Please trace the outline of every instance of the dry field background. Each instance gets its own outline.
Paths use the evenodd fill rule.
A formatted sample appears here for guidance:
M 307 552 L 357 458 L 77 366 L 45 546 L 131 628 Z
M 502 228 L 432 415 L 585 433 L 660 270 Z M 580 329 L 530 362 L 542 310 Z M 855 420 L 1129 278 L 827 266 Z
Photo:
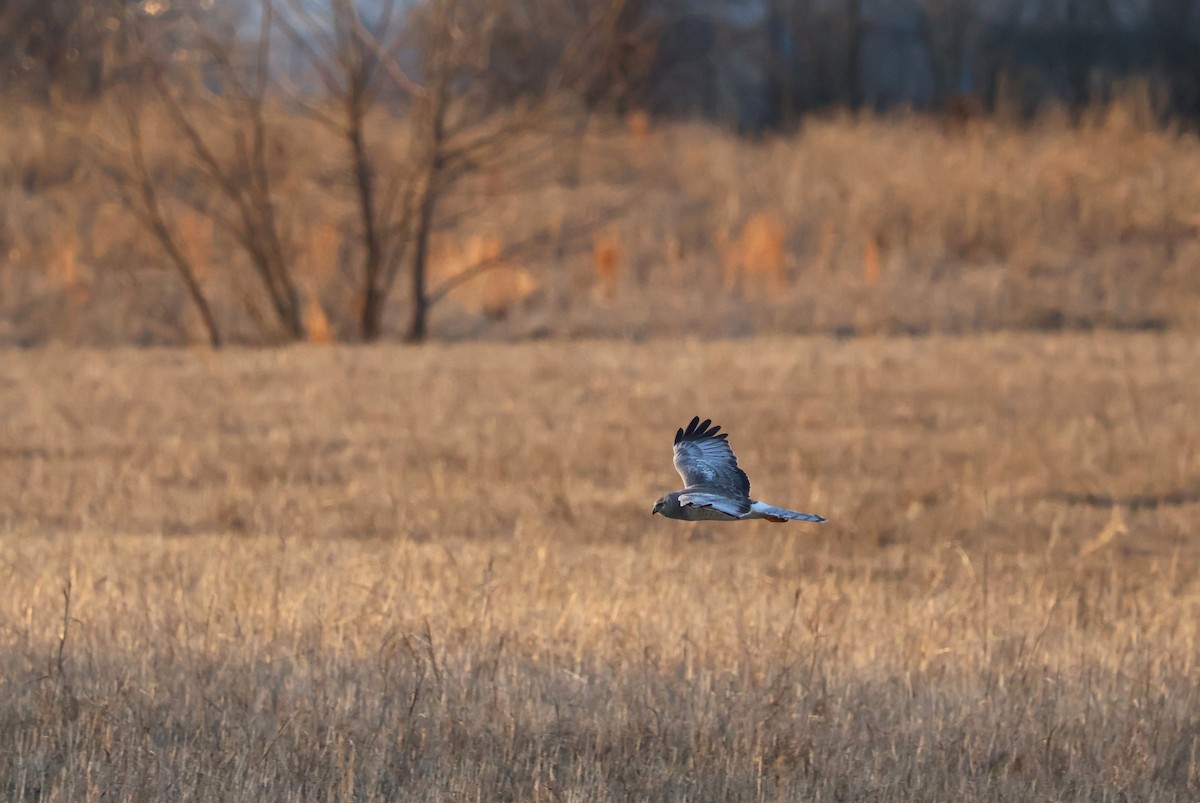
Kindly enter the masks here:
M 1200 790 L 1200 583 L 1195 536 L 1200 493 L 1199 344 L 1185 335 L 1111 334 L 943 339 L 771 339 L 734 342 L 560 343 L 205 352 L 48 350 L 7 354 L 0 364 L 0 646 L 0 796 L 12 800 L 1194 800 Z M 760 498 L 829 515 L 829 525 L 687 525 L 648 516 L 653 499 L 678 481 L 669 464 L 672 429 L 698 411 L 725 425 Z
M 1193 131 L 1159 125 L 1149 97 L 1132 93 L 1073 122 L 1050 111 L 1029 125 L 979 119 L 963 123 L 920 117 L 812 117 L 795 133 L 752 142 L 704 125 L 595 117 L 585 128 L 573 121 L 517 142 L 506 165 L 469 178 L 443 199 L 430 270 L 438 282 L 463 266 L 466 255 L 504 250 L 549 230 L 555 245 L 513 259 L 503 271 L 465 286 L 433 310 L 432 335 L 441 339 L 618 336 L 964 332 L 1106 328 L 1195 330 L 1200 323 L 1200 142 Z M 43 109 L 0 103 L 0 343 L 175 344 L 205 342 L 199 319 L 156 243 L 137 225 L 91 156 L 100 142 L 120 151 L 125 123 L 118 110 L 104 105 Z M 343 144 L 314 122 L 274 109 L 271 169 L 284 239 L 309 313 L 321 338 L 354 339 L 359 288 L 356 208 Z M 247 260 L 225 230 L 180 201 L 167 207 L 227 337 L 234 342 L 270 342 L 270 314 Z M 188 149 L 159 113 L 147 110 L 144 121 L 150 171 L 166 187 L 187 181 Z M 404 122 L 380 114 L 367 127 L 382 170 L 407 158 Z M 407 282 L 402 281 L 386 313 L 386 335 L 396 337 L 405 324 Z M 202 209 L 219 204 L 203 186 L 191 188 L 189 203 Z

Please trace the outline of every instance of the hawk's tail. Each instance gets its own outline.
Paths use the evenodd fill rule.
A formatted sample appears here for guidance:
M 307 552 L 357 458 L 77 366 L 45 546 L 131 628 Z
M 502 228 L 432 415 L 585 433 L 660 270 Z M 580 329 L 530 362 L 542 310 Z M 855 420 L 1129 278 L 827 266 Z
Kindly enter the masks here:
M 760 518 L 779 523 L 791 520 L 814 522 L 818 523 L 828 521 L 824 517 L 814 514 L 799 512 L 783 508 L 775 507 L 762 502 L 754 501 L 751 506 L 751 517 Z

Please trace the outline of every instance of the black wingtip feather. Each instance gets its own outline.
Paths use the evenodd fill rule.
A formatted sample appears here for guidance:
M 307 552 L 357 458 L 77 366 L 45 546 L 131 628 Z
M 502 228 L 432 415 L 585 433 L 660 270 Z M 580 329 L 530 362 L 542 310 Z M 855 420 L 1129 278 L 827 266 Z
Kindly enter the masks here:
M 719 425 L 712 426 L 711 419 L 700 420 L 696 415 L 685 429 L 681 428 L 677 430 L 674 443 L 678 444 L 682 441 L 693 441 L 707 439 L 725 440 L 729 433 L 722 433 L 718 434 L 721 428 Z

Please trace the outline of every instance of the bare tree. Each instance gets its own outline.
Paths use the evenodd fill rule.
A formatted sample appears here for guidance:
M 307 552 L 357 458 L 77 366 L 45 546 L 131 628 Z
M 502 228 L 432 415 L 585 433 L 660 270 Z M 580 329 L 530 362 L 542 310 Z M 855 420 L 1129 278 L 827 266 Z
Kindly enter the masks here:
M 448 279 L 449 285 L 430 287 L 428 276 L 430 240 L 444 195 L 466 176 L 497 168 L 524 137 L 551 124 L 560 92 L 599 62 L 588 50 L 589 35 L 610 27 L 621 2 L 571 4 L 570 0 L 525 0 L 506 4 L 495 0 L 432 0 L 402 15 L 393 0 L 384 0 L 371 20 L 365 20 L 351 0 L 328 0 L 327 15 L 317 15 L 305 0 L 290 0 L 287 15 L 280 15 L 280 27 L 308 57 L 331 103 L 304 102 L 314 117 L 339 135 L 346 144 L 358 209 L 362 242 L 360 328 L 363 339 L 374 340 L 382 333 L 384 307 L 402 271 L 409 270 L 410 312 L 405 338 L 418 342 L 427 335 L 429 310 L 451 288 L 495 266 L 492 262 L 467 267 L 461 276 Z M 366 118 L 382 97 L 404 108 L 409 137 L 406 156 L 401 164 L 388 164 L 368 139 Z M 521 245 L 540 248 L 546 238 L 534 236 Z M 515 53 L 534 56 L 524 59 L 504 58 Z
M 142 128 L 140 101 L 126 88 L 119 99 L 125 122 L 126 147 L 122 149 L 103 143 L 95 143 L 93 147 L 99 152 L 107 173 L 112 180 L 125 207 L 156 240 L 181 280 L 204 325 L 211 346 L 218 349 L 222 344 L 221 333 L 192 261 L 177 236 L 178 228 L 173 221 L 161 196 L 160 186 L 148 165 Z
M 359 274 L 361 304 L 358 315 L 361 338 L 370 342 L 382 334 L 384 306 L 408 249 L 414 185 L 407 171 L 394 166 L 380 188 L 380 156 L 367 140 L 366 121 L 388 77 L 382 65 L 400 45 L 403 25 L 393 0 L 384 0 L 371 24 L 365 24 L 352 0 L 328 0 L 328 17 L 320 16 L 303 0 L 289 0 L 289 14 L 279 16 L 280 26 L 296 48 L 306 55 L 321 82 L 331 106 L 304 97 L 303 91 L 293 91 L 314 119 L 336 133 L 346 143 L 358 213 L 362 246 L 362 262 Z
M 302 339 L 305 335 L 302 308 L 280 219 L 269 157 L 272 136 L 266 114 L 270 76 L 270 44 L 275 10 L 270 0 L 264 0 L 257 38 L 247 53 L 241 53 L 241 45 L 233 36 L 220 37 L 201 18 L 193 18 L 199 56 L 218 73 L 221 91 L 210 91 L 199 81 L 176 70 L 167 75 L 169 56 L 160 53 L 148 60 L 147 76 L 154 95 L 185 144 L 190 158 L 187 166 L 195 182 L 214 189 L 225 202 L 222 206 L 203 206 L 192 193 L 185 198 L 230 233 L 244 251 L 269 300 L 277 320 L 289 339 Z M 227 142 L 232 153 L 225 155 L 217 142 Z
M 429 239 L 442 195 L 464 176 L 502 162 L 526 133 L 545 129 L 554 119 L 558 100 L 568 88 L 586 86 L 600 60 L 594 43 L 607 41 L 598 35 L 620 13 L 620 0 L 579 6 L 568 3 L 506 3 L 495 0 L 432 0 L 415 26 L 421 41 L 416 77 L 402 70 L 395 57 L 385 62 L 401 85 L 410 87 L 414 95 L 411 162 L 416 166 L 416 192 L 412 224 L 411 311 L 406 338 L 416 342 L 426 337 L 430 304 L 447 293 L 448 287 L 429 288 L 427 280 Z M 500 34 L 528 43 L 536 41 L 538 30 L 555 30 L 553 46 L 541 51 L 546 62 L 531 70 L 517 64 L 514 85 L 523 90 L 500 111 L 494 109 L 495 78 L 501 71 L 497 56 L 509 51 L 496 47 Z M 469 266 L 463 274 L 483 272 L 488 266 Z M 459 283 L 458 277 L 449 278 L 446 285 Z M 536 235 L 530 242 L 543 242 L 545 238 Z

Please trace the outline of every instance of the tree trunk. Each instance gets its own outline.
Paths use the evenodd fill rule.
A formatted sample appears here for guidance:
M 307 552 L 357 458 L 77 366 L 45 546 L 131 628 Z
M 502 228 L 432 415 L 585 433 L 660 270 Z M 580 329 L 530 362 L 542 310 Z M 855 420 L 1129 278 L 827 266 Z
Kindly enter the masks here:
M 298 293 L 293 285 L 288 281 L 286 289 L 288 304 L 286 323 L 291 337 L 296 341 L 304 340 L 307 336 L 307 330 L 305 326 Z
M 193 273 L 189 270 L 180 270 L 181 274 L 184 280 L 189 295 L 200 315 L 208 335 L 210 344 L 213 349 L 219 349 L 223 342 L 215 318 L 199 284 Z
M 213 313 L 193 268 L 187 257 L 177 244 L 168 225 L 159 210 L 157 200 L 151 185 L 143 183 L 143 194 L 148 211 L 147 218 L 150 227 L 159 243 L 176 269 L 184 284 L 190 298 L 200 315 L 211 346 L 215 349 L 222 347 L 222 338 Z
M 221 347 L 222 339 L 214 316 L 197 278 L 186 257 L 176 244 L 164 220 L 158 215 L 156 207 L 151 213 L 151 226 L 157 239 L 174 265 L 184 284 L 190 298 L 200 315 L 211 345 L 215 350 Z
M 366 283 L 360 317 L 360 336 L 364 342 L 373 342 L 379 339 L 382 333 L 382 323 L 385 294 L 381 292 L 374 282 Z
M 426 186 L 418 217 L 412 271 L 412 310 L 406 340 L 412 343 L 422 342 L 427 334 L 427 323 L 429 303 L 426 281 L 426 274 L 430 231 L 437 200 L 437 194 L 431 179 Z M 430 173 L 436 176 L 437 166 Z
M 356 95 L 348 103 L 348 117 L 351 121 L 347 134 L 352 158 L 365 248 L 363 278 L 364 283 L 363 302 L 360 320 L 360 335 L 363 340 L 369 342 L 377 340 L 382 333 L 382 315 L 387 292 L 381 287 L 381 275 L 383 264 L 383 251 L 377 224 L 372 171 L 363 136 L 362 123 L 361 101 Z
M 845 76 L 846 88 L 851 108 L 857 109 L 861 106 L 865 95 L 862 84 L 861 65 L 861 42 L 865 29 L 861 11 L 861 0 L 850 0 L 847 6 L 847 31 L 849 38 Z

